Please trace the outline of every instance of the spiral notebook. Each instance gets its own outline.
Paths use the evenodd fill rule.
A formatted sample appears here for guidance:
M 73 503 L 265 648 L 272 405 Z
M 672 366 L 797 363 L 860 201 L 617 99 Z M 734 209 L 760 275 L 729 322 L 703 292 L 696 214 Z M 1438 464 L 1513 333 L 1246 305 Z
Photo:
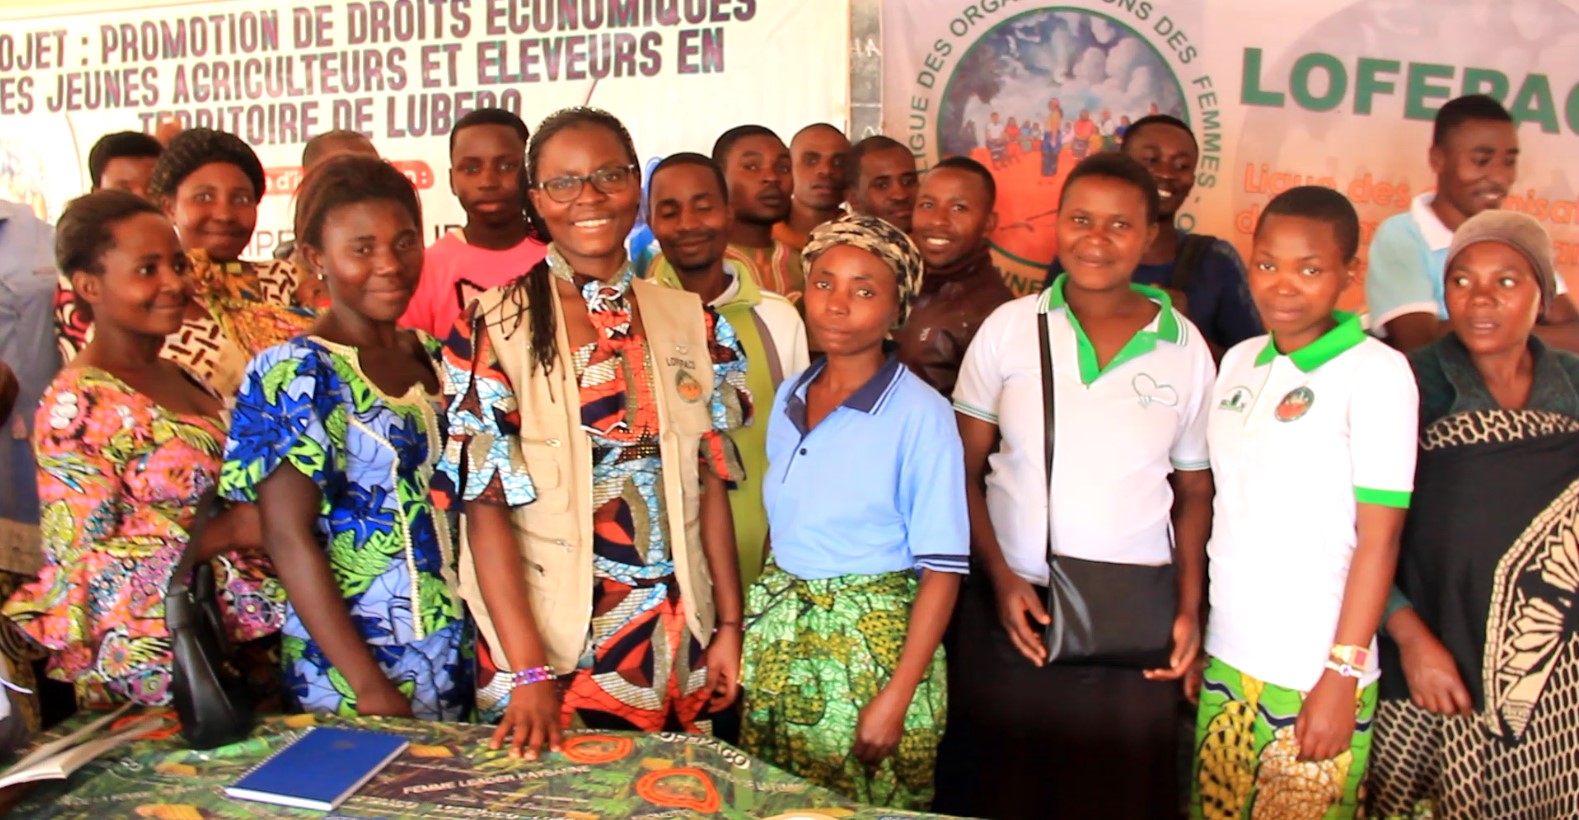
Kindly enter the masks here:
M 405 737 L 384 733 L 329 727 L 314 727 L 267 759 L 225 790 L 226 795 L 234 798 L 322 811 L 335 809 L 401 754 L 410 743 Z

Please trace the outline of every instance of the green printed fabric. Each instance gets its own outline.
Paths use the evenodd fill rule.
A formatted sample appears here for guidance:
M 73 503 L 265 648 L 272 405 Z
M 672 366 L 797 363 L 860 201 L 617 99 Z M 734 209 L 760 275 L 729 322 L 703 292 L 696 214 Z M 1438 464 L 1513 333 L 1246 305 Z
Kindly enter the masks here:
M 764 764 L 715 739 L 699 735 L 610 732 L 568 732 L 561 753 L 548 753 L 531 763 L 488 748 L 493 726 L 303 714 L 264 719 L 249 740 L 203 752 L 186 749 L 179 736 L 135 741 L 83 767 L 66 780 L 41 782 L 7 816 L 34 818 L 159 818 L 163 820 L 228 820 L 232 818 L 323 818 L 323 813 L 227 798 L 222 790 L 313 725 L 340 726 L 400 734 L 411 739 L 409 748 L 329 817 L 420 818 L 444 817 L 609 819 L 641 817 L 796 818 L 800 820 L 914 818 L 928 815 L 867 808 Z M 48 742 L 93 718 L 77 717 L 39 742 Z
M 741 744 L 751 754 L 827 788 L 871 804 L 918 809 L 931 803 L 936 752 L 945 718 L 946 693 L 943 650 L 939 647 L 905 715 L 903 736 L 897 751 L 871 772 L 852 754 L 860 709 L 875 698 L 890 679 L 902 652 L 919 583 L 915 572 L 841 576 L 832 579 L 802 580 L 770 563 L 748 594 L 742 677 L 745 702 Z
M 1294 727 L 1304 701 L 1304 693 L 1258 680 L 1213 657 L 1205 670 L 1196 729 L 1196 757 L 1192 782 L 1191 817 L 1209 820 L 1235 820 L 1239 818 L 1306 818 L 1328 820 L 1356 817 L 1360 802 L 1360 788 L 1370 755 L 1378 688 L 1374 683 L 1357 691 L 1357 725 L 1348 750 L 1327 761 L 1299 761 Z

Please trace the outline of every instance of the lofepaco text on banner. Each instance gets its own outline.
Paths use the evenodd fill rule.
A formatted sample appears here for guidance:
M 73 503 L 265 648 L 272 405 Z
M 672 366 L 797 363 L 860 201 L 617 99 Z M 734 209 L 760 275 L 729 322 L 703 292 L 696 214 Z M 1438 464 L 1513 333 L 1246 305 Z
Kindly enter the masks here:
M 1432 121 L 1442 104 L 1462 94 L 1484 93 L 1502 101 L 1520 127 L 1520 175 L 1504 206 L 1534 215 L 1552 232 L 1561 272 L 1572 278 L 1579 267 L 1579 184 L 1567 162 L 1579 127 L 1579 67 L 1562 32 L 1579 30 L 1579 0 L 1527 0 L 1505 14 L 1476 13 L 1477 4 L 1412 0 L 1385 13 L 1368 5 L 1322 0 L 1270 7 L 1254 0 L 885 0 L 883 121 L 886 132 L 904 141 L 924 166 L 952 154 L 973 156 L 992 170 L 999 189 L 999 227 L 990 240 L 1010 288 L 1022 293 L 1038 289 L 1057 250 L 1053 227 L 1062 180 L 1077 161 L 1098 151 L 1115 149 L 1129 123 L 1149 113 L 1169 113 L 1189 123 L 1201 148 L 1195 186 L 1179 215 L 1180 228 L 1227 238 L 1245 252 L 1260 211 L 1271 197 L 1298 184 L 1324 185 L 1345 192 L 1361 214 L 1363 248 L 1376 226 L 1434 188 L 1428 160 Z M 1363 288 L 1353 287 L 1345 307 L 1361 307 Z

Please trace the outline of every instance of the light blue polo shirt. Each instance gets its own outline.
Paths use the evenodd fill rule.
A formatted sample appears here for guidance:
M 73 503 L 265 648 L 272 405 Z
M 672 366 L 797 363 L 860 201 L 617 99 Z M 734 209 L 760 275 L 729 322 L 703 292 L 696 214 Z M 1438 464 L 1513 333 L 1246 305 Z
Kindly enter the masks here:
M 1431 208 L 1435 193 L 1425 193 L 1414 198 L 1408 211 L 1390 217 L 1378 226 L 1369 248 L 1365 282 L 1365 296 L 1371 332 L 1380 337 L 1386 337 L 1385 324 L 1399 317 L 1415 313 L 1430 314 L 1443 321 L 1448 318 L 1445 303 L 1445 268 L 1453 234 Z M 1557 294 L 1567 293 L 1563 277 L 1558 277 Z
M 826 364 L 822 360 L 786 383 L 792 388 L 779 390 L 768 422 L 767 449 L 769 464 L 764 489 L 773 558 L 781 569 L 801 579 L 821 579 L 847 575 L 872 575 L 920 568 L 963 574 L 968 572 L 969 518 L 965 493 L 963 449 L 950 403 L 892 356 L 876 374 L 814 428 L 807 431 L 806 389 Z

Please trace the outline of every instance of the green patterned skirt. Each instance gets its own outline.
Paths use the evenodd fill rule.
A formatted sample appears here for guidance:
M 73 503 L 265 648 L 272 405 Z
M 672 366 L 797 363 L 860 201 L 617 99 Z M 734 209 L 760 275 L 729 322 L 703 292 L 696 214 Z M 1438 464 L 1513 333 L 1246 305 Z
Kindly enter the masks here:
M 900 660 L 919 583 L 913 571 L 804 580 L 783 571 L 770 562 L 747 596 L 742 671 L 745 700 L 741 745 L 751 755 L 864 803 L 903 809 L 925 809 L 931 802 L 936 751 L 944 723 L 946 695 L 943 649 L 937 651 L 905 714 L 903 736 L 896 752 L 870 771 L 852 753 L 860 710 L 878 695 Z
M 1349 749 L 1326 761 L 1300 761 L 1293 728 L 1303 705 L 1305 693 L 1261 681 L 1216 658 L 1211 658 L 1205 671 L 1198 712 L 1191 817 L 1209 820 L 1277 818 L 1291 820 L 1337 820 L 1356 817 L 1360 807 L 1360 790 L 1370 754 L 1378 687 L 1375 682 L 1356 691 L 1356 726 Z

